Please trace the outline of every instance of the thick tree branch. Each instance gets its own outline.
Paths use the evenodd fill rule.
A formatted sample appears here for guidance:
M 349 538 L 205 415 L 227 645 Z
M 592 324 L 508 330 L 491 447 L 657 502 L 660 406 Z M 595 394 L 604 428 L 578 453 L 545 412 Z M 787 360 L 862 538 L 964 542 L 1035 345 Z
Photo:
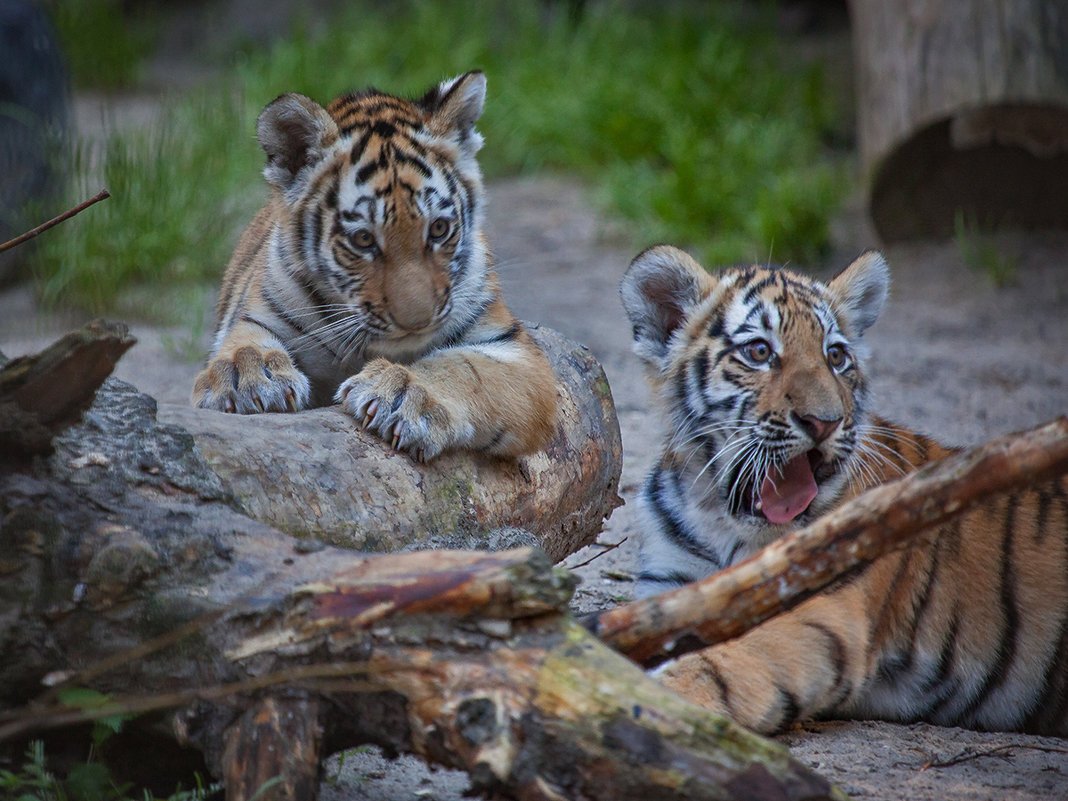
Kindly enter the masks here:
M 834 582 L 860 570 L 888 552 L 905 548 L 931 527 L 945 521 L 997 493 L 1029 486 L 1068 472 L 1068 419 L 1063 418 L 1021 433 L 1007 435 L 934 462 L 916 472 L 867 492 L 799 531 L 772 544 L 749 560 L 695 583 L 595 615 L 587 623 L 601 639 L 646 668 L 738 636 L 762 622 L 797 605 Z

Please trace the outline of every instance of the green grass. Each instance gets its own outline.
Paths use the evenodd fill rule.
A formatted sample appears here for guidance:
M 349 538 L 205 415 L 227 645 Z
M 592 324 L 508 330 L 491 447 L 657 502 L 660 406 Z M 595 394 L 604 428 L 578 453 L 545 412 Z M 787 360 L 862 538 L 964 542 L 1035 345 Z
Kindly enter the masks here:
M 23 762 L 18 770 L 0 769 L 0 797 L 17 801 L 163 801 L 146 790 L 136 796 L 131 795 L 131 786 L 117 783 L 105 765 L 92 759 L 74 765 L 63 775 L 57 774 L 48 764 L 41 741 L 33 741 L 28 748 Z M 197 787 L 191 790 L 178 789 L 164 801 L 204 801 L 220 796 L 221 785 L 206 785 L 196 777 Z
M 105 743 L 121 731 L 131 716 L 118 713 L 98 717 L 94 722 L 86 749 L 87 755 L 84 761 L 76 761 L 60 772 L 48 763 L 42 741 L 30 741 L 22 764 L 15 770 L 0 768 L 0 798 L 22 801 L 134 801 L 131 784 L 119 782 L 100 758 L 100 752 Z M 87 712 L 102 710 L 112 702 L 110 696 L 84 688 L 68 688 L 58 693 L 62 704 Z M 165 801 L 202 801 L 217 796 L 223 787 L 217 784 L 205 785 L 198 775 L 194 775 L 195 788 L 191 790 L 176 789 Z M 136 795 L 138 801 L 162 801 L 145 788 Z
M 153 298 L 136 289 L 182 287 L 218 278 L 242 228 L 268 195 L 258 176 L 259 158 L 249 137 L 235 133 L 248 128 L 247 116 L 238 103 L 221 95 L 186 97 L 164 111 L 157 123 L 147 129 L 112 133 L 101 143 L 80 143 L 73 155 L 74 171 L 69 204 L 91 196 L 106 186 L 113 195 L 40 238 L 38 273 L 40 295 L 45 303 L 70 305 L 94 311 L 147 312 L 148 317 L 168 319 L 167 308 L 153 308 Z
M 480 159 L 489 177 L 549 170 L 582 176 L 607 210 L 627 221 L 635 247 L 662 240 L 688 247 L 711 264 L 748 260 L 811 261 L 826 248 L 829 220 L 845 187 L 842 172 L 825 159 L 821 144 L 835 112 L 817 69 L 782 63 L 782 47 L 758 4 L 677 3 L 662 9 L 593 1 L 576 24 L 563 6 L 529 2 L 411 2 L 343 4 L 328 25 L 310 25 L 266 51 L 243 50 L 208 91 L 168 102 L 166 114 L 152 131 L 114 135 L 97 153 L 81 152 L 74 202 L 106 185 L 114 195 L 48 238 L 39 272 L 44 297 L 101 311 L 121 307 L 121 290 L 141 284 L 158 286 L 217 280 L 241 227 L 266 194 L 259 172 L 263 159 L 252 134 L 258 110 L 281 92 L 300 91 L 324 102 L 345 91 L 370 85 L 399 94 L 418 95 L 434 82 L 476 67 L 486 71 L 489 81 L 487 108 L 479 127 L 487 140 Z
M 64 56 L 75 86 L 99 89 L 116 89 L 133 85 L 138 81 L 143 60 L 151 52 L 159 30 L 142 3 L 134 6 L 121 0 L 47 0 L 43 4 L 64 47 Z
M 986 230 L 980 226 L 973 215 L 966 215 L 963 210 L 958 209 L 954 217 L 955 240 L 962 259 L 968 268 L 975 272 L 985 274 L 997 288 L 1006 287 L 1016 282 L 1018 271 L 1018 261 L 1015 256 L 1002 250 L 999 246 L 991 229 Z

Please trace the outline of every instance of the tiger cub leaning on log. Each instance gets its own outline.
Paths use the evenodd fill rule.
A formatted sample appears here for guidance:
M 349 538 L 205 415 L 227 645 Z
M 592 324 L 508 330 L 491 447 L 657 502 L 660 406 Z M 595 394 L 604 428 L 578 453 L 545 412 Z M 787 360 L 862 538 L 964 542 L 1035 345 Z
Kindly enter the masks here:
M 889 272 L 880 253 L 866 252 L 827 285 L 785 269 L 746 266 L 709 274 L 684 252 L 660 245 L 637 256 L 622 282 L 622 300 L 633 326 L 635 351 L 646 364 L 651 384 L 665 403 L 672 432 L 641 493 L 645 519 L 637 593 L 643 597 L 703 577 L 739 561 L 869 487 L 890 480 L 950 452 L 932 440 L 868 414 L 863 333 L 879 315 L 888 292 Z M 881 558 L 857 576 L 732 641 L 679 658 L 657 669 L 656 677 L 679 694 L 764 733 L 779 730 L 799 718 L 836 716 L 929 722 L 983 729 L 1068 735 L 1068 480 L 997 497 L 943 527 L 925 544 Z
M 257 137 L 268 158 L 264 173 L 273 195 L 244 233 L 226 271 L 217 309 L 217 331 L 209 363 L 194 381 L 194 405 L 226 412 L 294 411 L 334 401 L 393 446 L 425 461 L 448 449 L 461 448 L 514 456 L 541 448 L 556 427 L 556 384 L 546 356 L 504 304 L 482 230 L 484 193 L 476 156 L 483 139 L 474 126 L 483 109 L 486 82 L 483 73 L 474 71 L 434 86 L 420 100 L 408 101 L 372 89 L 339 97 L 325 108 L 301 94 L 284 94 L 266 107 L 257 121 Z

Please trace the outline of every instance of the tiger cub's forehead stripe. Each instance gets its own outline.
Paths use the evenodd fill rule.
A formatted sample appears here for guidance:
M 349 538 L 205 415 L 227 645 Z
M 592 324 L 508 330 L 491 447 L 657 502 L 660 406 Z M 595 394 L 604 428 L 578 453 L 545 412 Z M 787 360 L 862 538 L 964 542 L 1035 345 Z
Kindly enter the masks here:
M 419 129 L 423 127 L 424 114 L 410 102 L 372 90 L 367 90 L 338 98 L 328 106 L 327 111 L 334 119 L 343 135 L 362 127 L 376 127 L 382 136 L 392 136 L 395 128 Z
M 746 279 L 749 285 L 742 298 L 742 301 L 745 305 L 751 303 L 757 295 L 775 284 L 775 274 L 767 270 L 754 271 Z
M 744 290 L 743 303 L 751 303 L 758 294 L 770 301 L 778 303 L 787 302 L 793 297 L 806 303 L 815 298 L 824 299 L 823 288 L 803 277 L 783 268 L 751 266 L 731 269 L 727 273 L 732 273 L 740 279 L 739 290 Z M 774 288 L 780 290 L 772 296 L 768 291 Z
M 797 325 L 807 323 L 807 327 L 818 326 L 828 335 L 841 332 L 824 288 L 784 269 L 752 266 L 729 269 L 722 274 L 723 278 L 731 277 L 734 290 L 716 313 L 708 327 L 708 335 L 717 338 L 727 334 L 727 340 L 735 342 L 743 338 L 759 335 L 774 339 L 789 332 Z

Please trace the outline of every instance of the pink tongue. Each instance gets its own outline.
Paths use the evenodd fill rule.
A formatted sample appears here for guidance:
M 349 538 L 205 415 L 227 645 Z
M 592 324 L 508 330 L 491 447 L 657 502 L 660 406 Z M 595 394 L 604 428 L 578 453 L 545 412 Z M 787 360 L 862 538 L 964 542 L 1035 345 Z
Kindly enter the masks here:
M 807 454 L 802 453 L 781 468 L 771 467 L 760 485 L 759 497 L 764 515 L 771 522 L 777 524 L 788 523 L 805 510 L 818 492 Z

